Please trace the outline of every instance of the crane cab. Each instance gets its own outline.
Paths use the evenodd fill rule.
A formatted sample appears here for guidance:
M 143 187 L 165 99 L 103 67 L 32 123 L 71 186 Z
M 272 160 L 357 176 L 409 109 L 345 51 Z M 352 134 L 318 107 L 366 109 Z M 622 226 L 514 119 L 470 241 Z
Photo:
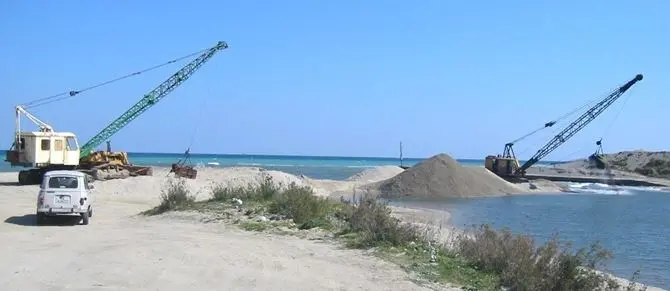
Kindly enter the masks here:
M 21 132 L 17 133 L 15 142 L 12 148 L 6 154 L 6 161 L 13 166 L 17 166 L 37 168 L 57 166 L 69 167 L 73 168 L 79 164 L 80 153 L 78 141 L 74 133 L 66 132 L 39 131 L 37 132 Z
M 497 175 L 501 177 L 509 177 L 514 176 L 515 172 L 519 167 L 519 163 L 517 159 L 513 157 L 504 157 L 500 155 L 496 156 L 490 155 L 485 158 L 485 168 Z

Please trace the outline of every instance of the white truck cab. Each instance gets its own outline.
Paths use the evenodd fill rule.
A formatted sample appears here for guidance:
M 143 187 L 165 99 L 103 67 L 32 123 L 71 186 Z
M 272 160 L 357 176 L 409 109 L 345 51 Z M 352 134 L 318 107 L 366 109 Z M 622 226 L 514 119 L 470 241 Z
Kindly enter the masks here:
M 48 216 L 63 215 L 80 215 L 82 220 L 82 224 L 87 225 L 93 213 L 92 203 L 90 194 L 93 188 L 88 175 L 82 172 L 67 170 L 58 170 L 46 172 L 40 188 L 37 200 L 36 222 L 38 225 L 43 224 Z

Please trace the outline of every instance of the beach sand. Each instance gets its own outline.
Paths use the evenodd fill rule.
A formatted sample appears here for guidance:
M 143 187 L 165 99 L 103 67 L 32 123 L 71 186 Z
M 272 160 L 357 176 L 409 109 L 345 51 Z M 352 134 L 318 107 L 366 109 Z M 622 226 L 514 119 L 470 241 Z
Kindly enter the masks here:
M 0 216 L 4 221 L 0 226 L 0 240 L 4 243 L 1 251 L 0 280 L 4 290 L 58 290 L 62 289 L 85 290 L 278 290 L 429 290 L 414 283 L 400 267 L 360 251 L 343 249 L 333 244 L 287 236 L 248 232 L 220 223 L 203 223 L 187 220 L 171 215 L 144 217 L 137 214 L 158 204 L 159 192 L 167 170 L 155 169 L 154 176 L 95 182 L 94 214 L 89 225 L 67 225 L 67 221 L 58 218 L 56 226 L 34 226 L 35 203 L 38 186 L 15 186 L 16 173 L 0 173 Z M 201 169 L 197 180 L 188 181 L 201 200 L 207 198 L 208 187 L 215 181 L 237 186 L 260 180 L 256 174 L 261 170 L 252 168 L 231 168 L 223 170 Z M 301 179 L 285 173 L 269 171 L 276 180 L 308 184 L 308 179 Z M 327 181 L 318 186 L 328 187 Z
M 161 187 L 166 180 L 167 169 L 154 168 L 154 176 L 133 177 L 125 179 L 94 182 L 94 215 L 89 226 L 73 225 L 71 221 L 58 219 L 56 225 L 34 226 L 34 213 L 38 186 L 15 186 L 16 173 L 0 173 L 0 216 L 4 221 L 0 226 L 1 251 L 0 280 L 6 290 L 182 290 L 188 288 L 200 290 L 430 290 L 417 284 L 400 267 L 358 250 L 344 249 L 332 243 L 295 237 L 242 231 L 236 227 L 220 223 L 204 223 L 169 214 L 146 218 L 137 214 L 158 204 Z M 317 180 L 275 171 L 246 168 L 200 169 L 196 180 L 186 180 L 199 200 L 210 198 L 209 188 L 217 182 L 232 186 L 243 186 L 263 181 L 264 175 L 271 175 L 275 181 L 287 184 L 292 182 L 313 187 L 318 195 L 336 198 L 357 188 L 396 176 L 401 171 L 396 167 L 382 167 L 369 170 L 346 181 Z M 441 211 L 393 207 L 394 214 L 406 220 L 440 226 L 449 219 L 449 214 Z M 457 290 L 442 285 L 441 290 Z

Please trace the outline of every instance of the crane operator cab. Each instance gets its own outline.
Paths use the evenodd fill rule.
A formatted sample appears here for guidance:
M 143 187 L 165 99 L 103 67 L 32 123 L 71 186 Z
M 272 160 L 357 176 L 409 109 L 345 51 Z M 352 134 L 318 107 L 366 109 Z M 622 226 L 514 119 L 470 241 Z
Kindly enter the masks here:
M 504 157 L 501 155 L 494 156 L 490 155 L 485 158 L 485 168 L 492 172 L 501 177 L 510 177 L 514 175 L 516 170 L 520 167 L 517 159 L 513 157 Z
M 11 150 L 7 152 L 7 160 L 12 166 L 35 167 L 39 167 L 56 166 L 60 165 L 73 167 L 79 165 L 79 146 L 76 137 L 73 133 L 63 132 L 20 132 Z
M 39 184 L 45 172 L 52 170 L 66 170 L 76 168 L 79 164 L 80 152 L 78 142 L 74 133 L 66 132 L 56 132 L 39 131 L 35 132 L 20 132 L 16 134 L 16 139 L 10 150 L 6 152 L 6 160 L 12 166 L 19 166 L 32 169 L 19 171 L 19 185 Z

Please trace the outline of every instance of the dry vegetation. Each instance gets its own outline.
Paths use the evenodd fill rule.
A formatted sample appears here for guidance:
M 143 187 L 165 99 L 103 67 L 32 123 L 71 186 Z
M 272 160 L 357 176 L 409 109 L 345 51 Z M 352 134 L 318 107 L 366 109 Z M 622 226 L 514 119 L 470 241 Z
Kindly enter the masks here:
M 473 229 L 466 235 L 459 236 L 454 245 L 439 242 L 423 228 L 402 221 L 392 216 L 388 205 L 369 197 L 363 197 L 359 199 L 335 201 L 315 196 L 311 188 L 294 185 L 278 185 L 268 178 L 259 186 L 232 188 L 217 186 L 212 188 L 212 199 L 197 203 L 182 180 L 170 181 L 161 193 L 161 205 L 145 212 L 148 216 L 174 210 L 217 211 L 234 211 L 250 218 L 242 221 L 234 220 L 245 230 L 266 231 L 279 225 L 297 230 L 320 229 L 332 234 L 333 238 L 348 247 L 374 250 L 376 254 L 400 264 L 424 284 L 446 283 L 456 285 L 466 290 L 517 290 L 608 290 L 623 288 L 609 277 L 593 270 L 603 268 L 612 255 L 595 243 L 591 248 L 574 251 L 566 244 L 561 244 L 557 238 L 539 247 L 529 236 L 514 234 L 506 230 L 495 230 L 485 225 Z M 270 219 L 251 219 L 253 215 L 274 218 Z M 634 289 L 632 284 L 626 290 Z
M 670 178 L 670 152 L 656 152 L 634 151 L 627 152 L 622 152 L 604 155 L 608 165 L 617 170 L 633 172 L 650 177 L 666 178 Z

